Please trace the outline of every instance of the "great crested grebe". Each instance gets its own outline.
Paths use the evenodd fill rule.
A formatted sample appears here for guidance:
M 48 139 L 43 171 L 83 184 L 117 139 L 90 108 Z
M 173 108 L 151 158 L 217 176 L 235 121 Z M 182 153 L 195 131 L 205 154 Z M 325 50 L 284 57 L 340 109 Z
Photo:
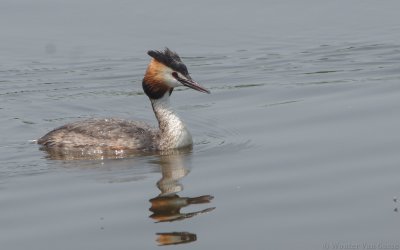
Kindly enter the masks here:
M 143 79 L 142 84 L 144 92 L 149 98 L 151 102 L 153 110 L 158 121 L 159 129 L 154 128 L 142 122 L 121 120 L 113 118 L 107 119 L 91 119 L 70 123 L 55 129 L 46 134 L 38 140 L 38 144 L 42 145 L 44 149 L 67 152 L 78 152 L 92 154 L 99 154 L 112 151 L 119 152 L 126 150 L 132 151 L 149 151 L 174 149 L 192 146 L 192 138 L 186 126 L 170 107 L 169 99 L 174 87 L 185 86 L 204 93 L 210 93 L 210 91 L 199 85 L 191 78 L 185 65 L 180 58 L 178 54 L 167 48 L 163 51 L 151 50 L 147 52 L 152 58 L 148 66 Z

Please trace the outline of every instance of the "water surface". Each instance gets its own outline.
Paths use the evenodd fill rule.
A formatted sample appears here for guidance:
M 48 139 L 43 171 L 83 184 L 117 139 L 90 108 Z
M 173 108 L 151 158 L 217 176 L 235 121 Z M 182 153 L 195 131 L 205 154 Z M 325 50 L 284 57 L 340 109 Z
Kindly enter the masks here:
M 369 245 L 384 249 L 399 249 L 399 219 L 397 198 L 400 194 L 400 115 L 400 27 L 397 1 L 330 1 L 257 1 L 252 3 L 212 2 L 185 3 L 170 1 L 161 3 L 90 1 L 5 1 L 0 3 L 1 53 L 0 66 L 0 243 L 3 249 L 149 249 L 164 245 L 174 248 L 213 249 L 320 249 Z M 175 90 L 172 96 L 172 104 L 191 130 L 194 140 L 194 149 L 173 154 L 152 154 L 113 160 L 53 160 L 32 141 L 54 128 L 68 122 L 91 117 L 114 117 L 142 120 L 156 125 L 150 103 L 141 88 L 141 80 L 149 59 L 147 49 L 161 49 L 166 46 L 179 52 L 195 80 L 211 90 L 211 96 L 183 88 Z

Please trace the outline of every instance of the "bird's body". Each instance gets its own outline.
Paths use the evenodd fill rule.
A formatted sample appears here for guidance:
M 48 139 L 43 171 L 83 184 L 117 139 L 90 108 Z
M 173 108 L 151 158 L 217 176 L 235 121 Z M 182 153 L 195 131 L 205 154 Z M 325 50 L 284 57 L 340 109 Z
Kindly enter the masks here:
M 39 139 L 38 143 L 42 145 L 46 150 L 61 152 L 65 154 L 72 153 L 79 153 L 83 155 L 103 154 L 113 152 L 117 154 L 126 151 L 149 151 L 175 149 L 180 148 L 187 147 L 192 145 L 192 138 L 188 130 L 185 125 L 172 109 L 169 103 L 170 96 L 174 88 L 183 85 L 205 93 L 210 93 L 191 79 L 186 67 L 176 53 L 167 49 L 164 51 L 149 51 L 148 54 L 153 57 L 147 69 L 142 83 L 145 94 L 149 97 L 151 104 L 159 125 L 158 129 L 150 126 L 142 122 L 134 121 L 128 121 L 114 118 L 98 119 L 91 119 L 70 123 L 55 129 L 51 131 Z

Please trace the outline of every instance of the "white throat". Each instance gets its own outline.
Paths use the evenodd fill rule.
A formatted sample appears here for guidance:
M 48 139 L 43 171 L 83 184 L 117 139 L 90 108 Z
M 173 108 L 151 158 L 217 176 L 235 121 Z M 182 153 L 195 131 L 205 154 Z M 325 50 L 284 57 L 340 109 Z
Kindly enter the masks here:
M 167 149 L 180 148 L 192 145 L 192 138 L 190 133 L 187 129 L 185 125 L 182 121 L 172 109 L 170 105 L 169 98 L 169 92 L 166 92 L 162 98 L 156 99 L 150 99 L 152 104 L 153 109 L 159 124 L 160 134 L 159 133 L 160 139 L 157 143 L 158 149 L 163 150 Z

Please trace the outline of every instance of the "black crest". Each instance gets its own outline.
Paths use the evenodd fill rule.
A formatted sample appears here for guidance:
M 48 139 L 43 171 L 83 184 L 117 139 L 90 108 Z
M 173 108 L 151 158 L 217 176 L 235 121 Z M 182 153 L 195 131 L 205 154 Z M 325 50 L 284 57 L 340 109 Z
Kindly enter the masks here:
M 189 76 L 189 74 L 186 66 L 182 61 L 181 59 L 177 53 L 172 51 L 168 48 L 164 48 L 166 49 L 164 51 L 152 50 L 148 51 L 148 55 L 167 66 L 180 73 L 186 76 Z

